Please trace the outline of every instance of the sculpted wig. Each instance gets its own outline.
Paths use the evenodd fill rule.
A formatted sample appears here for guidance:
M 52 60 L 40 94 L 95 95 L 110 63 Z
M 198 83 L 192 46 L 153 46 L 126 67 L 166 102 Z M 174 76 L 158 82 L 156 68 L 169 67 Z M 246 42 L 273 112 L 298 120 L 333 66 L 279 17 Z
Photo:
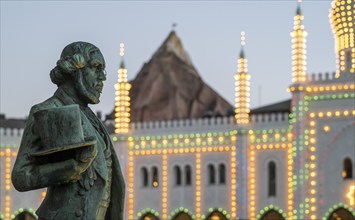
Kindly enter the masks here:
M 95 46 L 89 43 L 85 42 L 73 42 L 65 47 L 62 52 L 60 58 L 57 62 L 55 68 L 51 70 L 50 75 L 51 81 L 58 86 L 62 85 L 65 82 L 72 79 L 75 79 L 77 74 L 80 70 L 86 67 L 90 60 L 92 55 L 96 53 L 101 53 L 99 49 Z

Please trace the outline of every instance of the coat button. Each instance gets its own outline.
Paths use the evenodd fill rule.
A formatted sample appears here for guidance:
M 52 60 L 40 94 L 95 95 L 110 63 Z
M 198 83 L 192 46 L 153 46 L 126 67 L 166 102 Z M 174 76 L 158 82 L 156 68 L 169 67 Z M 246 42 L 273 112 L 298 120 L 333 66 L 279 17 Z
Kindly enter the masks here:
M 81 217 L 83 213 L 81 210 L 77 210 L 75 213 L 76 218 L 77 217 Z

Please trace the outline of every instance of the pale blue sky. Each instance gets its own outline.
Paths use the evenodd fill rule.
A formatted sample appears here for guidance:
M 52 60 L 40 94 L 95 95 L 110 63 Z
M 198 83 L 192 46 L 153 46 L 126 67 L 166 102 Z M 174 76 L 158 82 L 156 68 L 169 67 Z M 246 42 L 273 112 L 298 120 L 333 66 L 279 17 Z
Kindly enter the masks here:
M 251 76 L 251 106 L 255 107 L 289 99 L 291 95 L 285 91 L 291 83 L 291 40 L 290 33 L 293 27 L 293 17 L 296 10 L 297 0 L 293 1 L 89 1 L 1 1 L 1 89 L 0 112 L 10 117 L 26 117 L 32 105 L 43 101 L 52 95 L 57 87 L 50 82 L 49 73 L 57 61 L 64 46 L 75 41 L 88 41 L 99 47 L 106 58 L 108 76 L 100 104 L 93 106 L 94 111 L 101 110 L 105 115 L 113 109 L 114 97 L 114 84 L 117 79 L 117 71 L 119 64 L 119 43 L 124 42 L 126 46 L 125 62 L 128 70 L 128 79 L 133 79 L 144 63 L 148 61 L 153 54 L 170 32 L 172 23 L 178 23 L 176 30 L 202 79 L 232 104 L 234 99 L 234 81 L 233 76 L 237 69 L 237 60 L 240 49 L 240 31 L 246 31 L 246 43 L 245 54 L 249 61 L 249 72 Z M 304 0 L 302 4 L 302 11 L 305 17 L 304 24 L 308 34 L 307 41 L 308 53 L 307 66 L 308 72 L 331 72 L 335 70 L 334 40 L 328 17 L 331 0 L 313 1 Z M 261 86 L 261 98 L 257 91 Z

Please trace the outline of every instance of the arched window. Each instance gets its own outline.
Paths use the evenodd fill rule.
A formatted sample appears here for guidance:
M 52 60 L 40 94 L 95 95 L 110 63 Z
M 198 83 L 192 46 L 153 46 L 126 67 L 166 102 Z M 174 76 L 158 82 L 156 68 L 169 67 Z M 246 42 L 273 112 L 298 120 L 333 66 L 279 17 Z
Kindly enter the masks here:
M 276 196 L 276 166 L 275 162 L 271 161 L 268 165 L 268 196 Z
M 277 211 L 273 209 L 270 210 L 263 214 L 261 218 L 259 219 L 264 220 L 285 220 L 285 218 Z
M 185 185 L 191 185 L 191 167 L 188 165 L 186 165 L 185 168 Z
M 173 219 L 174 220 L 192 220 L 192 217 L 188 214 L 183 212 L 179 212 L 181 213 L 176 214 Z
M 219 167 L 219 183 L 221 184 L 225 184 L 226 182 L 226 169 L 224 164 L 220 164 Z
M 351 179 L 353 178 L 352 167 L 352 162 L 350 158 L 346 158 L 343 163 L 343 170 L 342 175 L 343 179 Z
M 175 184 L 178 186 L 180 186 L 182 181 L 181 180 L 181 170 L 179 166 L 175 166 L 174 168 L 175 180 Z
M 159 220 L 159 218 L 152 214 L 150 213 L 148 213 L 139 218 L 139 220 Z
M 16 220 L 35 220 L 37 219 L 33 214 L 26 210 L 22 212 L 21 212 L 14 217 L 13 219 Z
M 143 187 L 147 187 L 148 185 L 149 180 L 147 179 L 149 179 L 148 176 L 148 172 L 146 167 L 142 167 L 141 170 L 142 185 Z
M 213 165 L 211 164 L 209 164 L 208 167 L 208 183 L 211 184 L 215 184 L 215 169 Z
M 155 167 L 152 167 L 152 186 L 156 188 L 157 187 L 159 186 L 159 180 L 158 171 L 157 167 L 153 166 Z
M 214 211 L 210 214 L 209 215 L 206 219 L 209 220 L 227 220 L 226 216 L 220 212 L 218 211 Z
M 342 219 L 351 220 L 355 220 L 355 216 L 348 210 L 342 207 L 339 208 L 335 210 L 329 215 L 328 220 L 340 220 L 338 219 L 344 220 Z

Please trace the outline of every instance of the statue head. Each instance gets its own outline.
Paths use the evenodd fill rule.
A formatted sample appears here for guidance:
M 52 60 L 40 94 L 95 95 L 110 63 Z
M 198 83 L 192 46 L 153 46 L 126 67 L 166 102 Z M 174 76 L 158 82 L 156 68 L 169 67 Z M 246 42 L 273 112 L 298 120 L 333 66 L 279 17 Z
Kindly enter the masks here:
M 59 59 L 56 64 L 56 67 L 50 72 L 50 76 L 53 83 L 59 87 L 65 85 L 73 86 L 77 97 L 83 102 L 87 104 L 96 104 L 100 102 L 99 98 L 103 88 L 103 83 L 106 79 L 105 70 L 105 61 L 103 55 L 97 47 L 87 42 L 75 42 L 66 46 L 63 50 Z

